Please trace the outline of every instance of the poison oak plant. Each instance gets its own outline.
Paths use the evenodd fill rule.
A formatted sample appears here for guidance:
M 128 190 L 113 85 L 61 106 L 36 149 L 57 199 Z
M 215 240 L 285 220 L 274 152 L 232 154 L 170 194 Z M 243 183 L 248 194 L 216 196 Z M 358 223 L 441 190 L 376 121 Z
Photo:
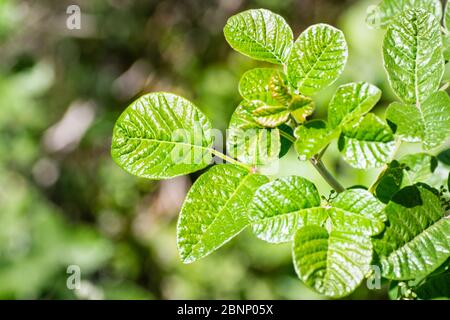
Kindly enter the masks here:
M 373 26 L 387 29 L 383 45 L 384 63 L 389 81 L 399 100 L 388 106 L 385 120 L 370 112 L 383 94 L 377 87 L 365 82 L 351 83 L 340 86 L 329 103 L 327 120 L 308 120 L 316 108 L 312 97 L 338 79 L 346 64 L 348 53 L 345 37 L 340 30 L 325 24 L 312 25 L 294 41 L 292 30 L 281 16 L 264 9 L 245 11 L 229 18 L 224 30 L 225 38 L 235 50 L 251 58 L 272 63 L 278 67 L 252 69 L 245 73 L 239 83 L 239 91 L 243 99 L 231 118 L 228 134 L 226 155 L 214 149 L 212 126 L 204 114 L 189 101 L 169 93 L 149 93 L 131 104 L 118 119 L 113 133 L 112 156 L 119 165 L 132 174 L 151 179 L 165 179 L 194 172 L 209 166 L 215 155 L 229 163 L 215 165 L 198 178 L 187 195 L 178 220 L 177 240 L 180 257 L 185 264 L 197 261 L 220 247 L 247 227 L 251 227 L 257 237 L 270 243 L 292 242 L 293 263 L 298 276 L 306 285 L 329 297 L 344 297 L 356 289 L 371 273 L 372 265 L 378 265 L 384 278 L 392 280 L 391 292 L 394 298 L 423 298 L 448 297 L 450 290 L 449 272 L 450 242 L 449 196 L 444 186 L 439 190 L 428 185 L 438 164 L 438 158 L 428 153 L 414 153 L 397 160 L 395 155 L 402 141 L 421 143 L 425 152 L 430 152 L 443 144 L 450 134 L 450 98 L 441 86 L 444 73 L 447 27 L 440 25 L 442 11 L 440 1 L 385 1 L 369 12 L 368 21 Z M 262 167 L 280 159 L 293 144 L 301 162 L 309 160 L 335 191 L 335 195 L 327 199 L 321 196 L 312 182 L 298 176 L 274 179 L 261 174 Z M 321 159 L 330 143 L 336 143 L 343 159 L 356 169 L 383 168 L 376 181 L 367 188 L 345 188 L 328 172 Z M 448 166 L 450 156 L 448 150 L 438 156 Z

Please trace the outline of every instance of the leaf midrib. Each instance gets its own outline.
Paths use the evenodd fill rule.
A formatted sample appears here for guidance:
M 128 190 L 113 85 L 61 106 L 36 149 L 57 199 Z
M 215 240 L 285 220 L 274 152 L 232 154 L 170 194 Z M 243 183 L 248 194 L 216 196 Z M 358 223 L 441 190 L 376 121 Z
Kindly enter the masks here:
M 338 33 L 334 33 L 331 40 L 321 52 L 318 58 L 317 59 L 306 74 L 304 78 L 305 79 L 298 83 L 298 88 L 302 87 L 304 84 L 309 78 L 311 72 L 315 69 L 317 65 L 321 60 L 322 57 L 325 53 L 325 51 L 328 51 L 329 47 L 334 44 L 335 40 L 338 35 Z
M 276 51 L 273 51 L 267 48 L 266 44 L 261 42 L 256 38 L 246 32 L 248 30 L 240 28 L 238 24 L 237 23 L 237 27 L 235 24 L 235 29 L 237 29 L 246 37 L 253 41 L 257 44 L 263 49 L 270 53 L 275 59 L 277 61 L 281 64 L 284 64 L 284 61 L 282 59 L 282 57 L 277 54 Z M 256 27 L 253 16 L 250 15 L 250 16 L 252 20 Z M 266 22 L 265 19 L 262 19 L 262 20 L 265 26 Z M 247 22 L 242 18 L 246 26 Z M 276 47 L 275 45 L 274 50 Z

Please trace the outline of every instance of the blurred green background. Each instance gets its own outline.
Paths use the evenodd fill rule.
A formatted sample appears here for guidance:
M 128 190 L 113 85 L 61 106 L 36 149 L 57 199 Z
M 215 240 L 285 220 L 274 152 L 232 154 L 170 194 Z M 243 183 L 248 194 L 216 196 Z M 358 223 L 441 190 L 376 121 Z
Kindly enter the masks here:
M 364 23 L 366 9 L 374 1 L 310 0 L 217 0 L 154 1 L 148 0 L 22 1 L 0 0 L 0 298 L 55 299 L 322 299 L 296 278 L 292 265 L 289 245 L 270 245 L 258 240 L 247 230 L 216 253 L 197 263 L 183 266 L 177 255 L 175 227 L 180 206 L 188 189 L 198 174 L 159 182 L 135 178 L 120 169 L 110 158 L 110 141 L 114 122 L 130 102 L 142 93 L 157 91 L 175 92 L 191 100 L 207 114 L 217 128 L 225 129 L 230 116 L 239 102 L 238 79 L 245 71 L 260 64 L 232 51 L 225 41 L 222 29 L 228 17 L 244 9 L 265 7 L 283 15 L 294 30 L 295 37 L 309 25 L 321 22 L 332 24 L 344 30 L 350 47 L 350 59 L 344 75 L 338 83 L 362 80 L 372 82 L 384 90 L 383 99 L 376 110 L 382 114 L 383 108 L 393 97 L 386 84 L 386 77 L 381 66 L 381 47 L 382 33 L 368 28 Z M 330 155 L 325 160 L 347 186 L 369 183 L 378 172 L 352 170 L 338 158 Z M 312 179 L 325 195 L 329 189 L 307 164 L 299 163 L 292 152 L 284 159 L 280 175 L 299 174 Z M 66 9 L 72 3 L 81 7 L 81 30 L 68 30 Z M 78 265 L 81 270 L 81 290 L 69 290 L 66 285 L 68 265 Z M 349 298 L 386 298 L 386 289 L 368 291 L 364 285 Z M 337 84 L 316 98 L 319 108 L 314 117 L 321 117 Z

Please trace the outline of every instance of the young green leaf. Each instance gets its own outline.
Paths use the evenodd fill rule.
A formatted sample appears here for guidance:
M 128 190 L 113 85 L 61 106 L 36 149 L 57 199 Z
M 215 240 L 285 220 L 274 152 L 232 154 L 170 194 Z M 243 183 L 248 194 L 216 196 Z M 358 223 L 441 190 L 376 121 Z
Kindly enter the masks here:
M 262 165 L 270 163 L 278 159 L 281 147 L 280 138 L 280 133 L 278 129 L 267 129 L 256 122 L 253 112 L 257 109 L 264 106 L 263 102 L 253 101 L 243 101 L 234 112 L 231 118 L 229 126 L 227 144 L 228 153 L 233 157 L 246 164 L 253 165 Z
M 320 209 L 320 196 L 315 186 L 309 181 L 301 177 L 293 176 L 291 177 L 281 178 L 264 185 L 257 190 L 249 207 L 249 218 L 253 226 L 253 230 L 257 237 L 263 240 L 273 243 L 287 242 L 292 240 L 297 229 L 305 225 L 322 225 L 328 216 L 325 211 Z M 316 208 L 316 210 L 311 210 L 311 208 Z
M 381 90 L 377 88 L 377 87 L 365 82 L 361 82 L 357 83 L 350 83 L 339 87 L 333 97 L 329 105 L 328 114 L 328 122 L 333 129 L 359 118 L 368 112 L 374 107 L 381 97 Z
M 273 97 L 276 101 L 282 105 L 289 105 L 293 98 L 290 91 L 290 87 L 289 82 L 285 73 L 280 71 L 274 74 L 270 79 L 269 84 L 269 88 Z
M 281 93 L 276 91 L 282 91 L 280 86 L 275 87 L 271 87 L 272 79 L 280 76 L 278 70 L 269 68 L 256 68 L 248 71 L 242 76 L 239 85 L 239 91 L 242 97 L 247 100 L 258 100 L 263 102 L 268 105 L 273 106 L 280 105 L 279 101 L 276 99 L 276 95 Z
M 439 197 L 427 187 L 420 185 L 405 187 L 397 193 L 385 208 L 385 212 L 389 223 L 385 231 L 379 239 L 374 240 L 374 245 L 382 266 L 382 275 L 388 279 L 405 280 L 412 279 L 428 275 L 450 257 L 450 219 L 444 216 Z
M 399 14 L 405 11 L 416 8 L 420 8 L 434 14 L 436 18 L 440 20 L 442 15 L 442 8 L 440 0 L 384 0 L 377 6 L 372 8 L 368 14 L 366 20 L 369 25 L 375 28 L 384 28 L 388 27 L 391 23 L 395 21 Z
M 252 113 L 256 122 L 260 125 L 264 127 L 270 128 L 274 128 L 284 123 L 289 119 L 290 113 L 289 109 L 285 106 L 268 106 L 264 105 L 255 109 Z
M 191 263 L 209 254 L 227 242 L 241 231 L 248 225 L 247 206 L 255 191 L 262 185 L 269 181 L 267 177 L 253 174 L 238 166 L 228 165 L 216 165 L 200 177 L 194 184 L 188 194 L 181 210 L 177 228 L 177 242 L 180 255 L 184 263 Z
M 284 64 L 289 55 L 293 40 L 293 34 L 291 29 L 284 19 L 280 16 L 266 9 L 252 9 L 237 14 L 229 18 L 224 29 L 224 34 L 226 39 L 232 48 L 241 53 L 254 59 L 265 61 L 277 64 Z
M 295 143 L 295 148 L 299 157 L 301 161 L 305 161 L 311 158 L 317 154 L 327 146 L 331 141 L 339 136 L 339 130 L 334 130 L 330 129 L 325 121 L 319 120 L 314 120 L 306 123 L 305 125 L 297 127 L 294 133 L 297 139 Z
M 389 27 L 385 36 L 383 47 L 384 66 L 385 66 L 391 86 L 399 98 L 406 103 L 411 104 L 419 104 L 424 101 L 434 92 L 438 90 L 444 73 L 444 61 L 442 51 L 443 48 L 442 43 L 441 31 L 439 23 L 435 16 L 421 9 L 403 12 Z
M 113 158 L 118 165 L 130 173 L 137 176 L 152 179 L 165 179 L 197 171 L 207 166 L 212 160 L 211 154 L 213 142 L 210 123 L 206 116 L 191 103 L 185 99 L 169 93 L 152 93 L 141 97 L 130 105 L 122 114 L 117 121 L 114 128 L 111 153 Z
M 294 118 L 297 123 L 301 124 L 305 122 L 307 117 L 311 116 L 313 113 L 315 109 L 315 105 L 312 99 L 304 96 L 299 95 L 295 95 L 297 96 L 294 96 L 291 102 L 290 101 L 289 109 L 293 118 Z
M 430 96 L 428 99 L 419 105 L 405 105 L 397 103 L 392 103 L 388 108 L 386 112 L 386 118 L 396 130 L 395 133 L 400 136 L 406 141 L 413 142 L 422 141 L 425 149 L 429 150 L 439 146 L 447 139 L 450 134 L 450 98 L 444 91 L 438 91 Z
M 354 291 L 361 283 L 365 276 L 369 271 L 372 258 L 372 246 L 370 238 L 357 233 L 333 230 L 330 232 L 323 227 L 315 226 L 305 226 L 297 231 L 294 241 L 293 252 L 293 259 L 296 272 L 300 279 L 307 285 L 320 293 L 330 297 L 337 298 L 345 296 Z
M 288 61 L 287 68 L 288 77 L 293 86 L 299 90 L 303 95 L 312 95 L 323 89 L 336 81 L 343 71 L 347 60 L 348 50 L 344 35 L 341 31 L 331 26 L 324 24 L 317 24 L 304 31 L 295 42 L 290 56 Z
M 356 168 L 363 169 L 381 167 L 391 159 L 396 148 L 396 144 L 394 139 L 394 135 L 388 125 L 374 114 L 370 113 L 357 122 L 344 126 L 339 141 L 339 149 L 346 161 L 352 166 Z

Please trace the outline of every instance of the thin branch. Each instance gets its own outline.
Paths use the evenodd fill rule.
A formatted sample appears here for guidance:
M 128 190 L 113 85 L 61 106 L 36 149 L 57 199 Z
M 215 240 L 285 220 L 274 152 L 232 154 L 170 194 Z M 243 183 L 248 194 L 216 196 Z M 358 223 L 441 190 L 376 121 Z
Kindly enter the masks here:
M 290 142 L 295 143 L 296 141 L 295 137 L 294 137 L 288 133 L 281 130 L 279 130 L 281 136 L 282 136 L 290 141 Z
M 346 190 L 328 170 L 323 163 L 321 159 L 318 158 L 318 156 L 316 156 L 312 158 L 311 157 L 310 161 L 314 167 L 321 175 L 328 184 L 338 193 L 341 193 Z

